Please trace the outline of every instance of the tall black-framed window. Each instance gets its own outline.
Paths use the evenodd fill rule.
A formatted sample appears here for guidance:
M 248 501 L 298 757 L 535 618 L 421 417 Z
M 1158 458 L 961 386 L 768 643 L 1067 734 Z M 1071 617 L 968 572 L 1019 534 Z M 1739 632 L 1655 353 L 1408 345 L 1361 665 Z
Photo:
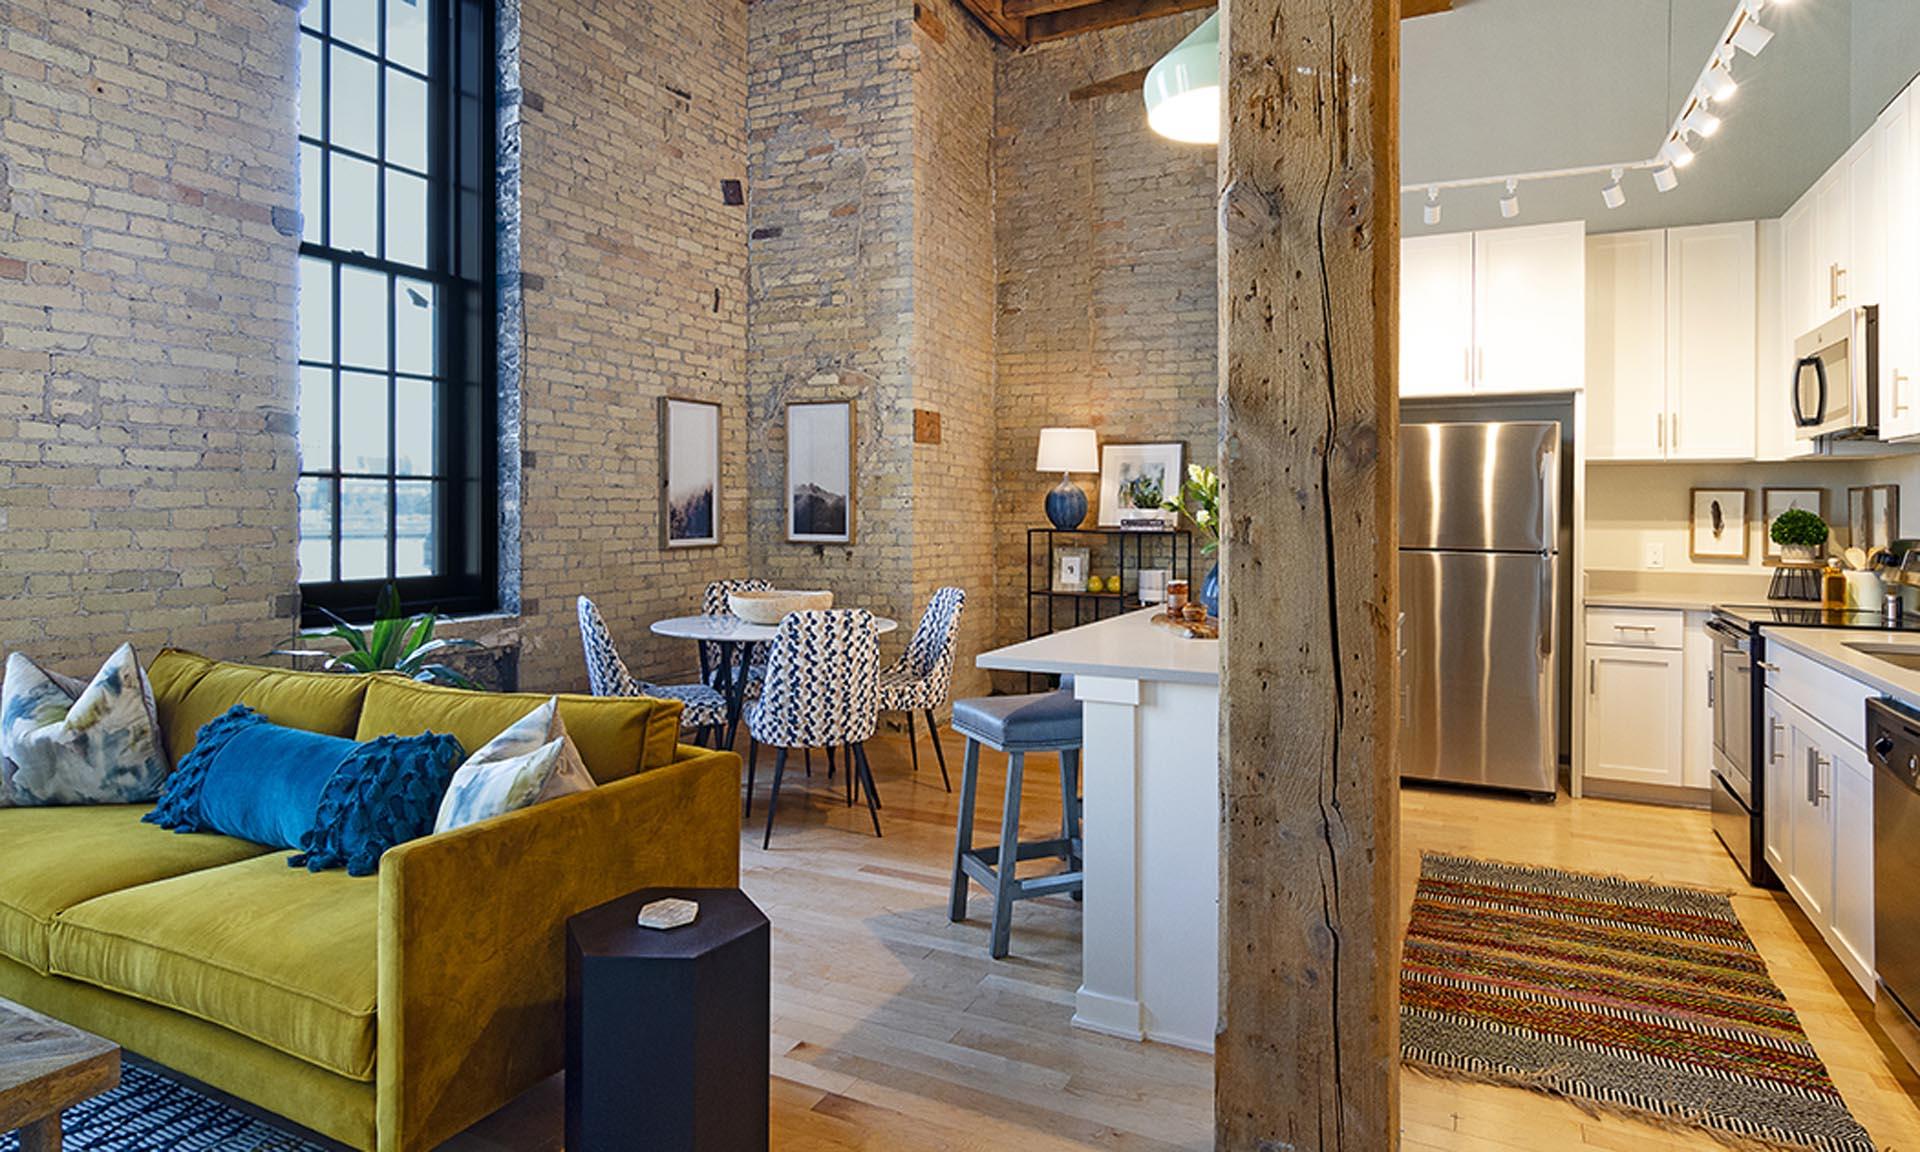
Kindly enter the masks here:
M 306 616 L 317 623 L 317 607 L 364 620 L 385 583 L 395 582 L 406 607 L 468 613 L 497 607 L 494 27 L 491 0 L 308 0 L 301 13 L 299 126 L 303 229 L 299 266 L 299 569 Z

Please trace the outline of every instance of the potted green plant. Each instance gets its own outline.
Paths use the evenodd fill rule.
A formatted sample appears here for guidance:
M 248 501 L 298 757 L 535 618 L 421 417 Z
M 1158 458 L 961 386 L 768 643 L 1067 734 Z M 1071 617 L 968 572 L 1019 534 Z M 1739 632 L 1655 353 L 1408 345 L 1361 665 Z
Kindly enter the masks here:
M 344 641 L 347 650 L 340 652 L 317 649 L 277 649 L 273 655 L 323 659 L 326 670 L 354 673 L 395 671 L 417 680 L 477 690 L 480 686 L 464 673 L 430 658 L 449 650 L 482 648 L 476 641 L 462 638 L 438 638 L 433 634 L 441 618 L 429 611 L 409 617 L 403 615 L 396 586 L 388 584 L 377 598 L 372 626 L 362 630 L 323 607 L 318 610 L 336 624 L 326 635 Z
M 1180 490 L 1179 499 L 1168 501 L 1162 507 L 1175 513 L 1186 512 L 1203 539 L 1202 553 L 1210 557 L 1217 557 L 1220 521 L 1219 504 L 1221 481 L 1216 470 L 1195 464 L 1188 466 L 1186 479 Z M 1216 558 L 1201 586 L 1198 597 L 1212 615 L 1219 616 L 1219 566 Z
M 1789 565 L 1811 565 L 1818 562 L 1820 549 L 1828 540 L 1829 528 L 1822 518 L 1813 512 L 1798 508 L 1788 508 L 1772 521 L 1769 531 L 1771 541 L 1780 546 L 1782 563 Z

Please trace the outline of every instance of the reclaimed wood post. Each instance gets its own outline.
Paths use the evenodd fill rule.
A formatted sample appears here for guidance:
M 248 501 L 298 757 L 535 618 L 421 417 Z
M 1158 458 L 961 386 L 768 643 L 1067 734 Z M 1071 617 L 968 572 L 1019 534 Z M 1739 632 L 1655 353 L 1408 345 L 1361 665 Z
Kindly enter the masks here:
M 1398 1147 L 1396 647 L 1396 515 L 1398 216 L 1398 0 L 1223 0 L 1223 124 L 1219 166 L 1220 344 L 1225 600 L 1222 739 L 1221 1017 L 1216 1050 L 1216 1147 L 1231 1152 L 1378 1152 Z

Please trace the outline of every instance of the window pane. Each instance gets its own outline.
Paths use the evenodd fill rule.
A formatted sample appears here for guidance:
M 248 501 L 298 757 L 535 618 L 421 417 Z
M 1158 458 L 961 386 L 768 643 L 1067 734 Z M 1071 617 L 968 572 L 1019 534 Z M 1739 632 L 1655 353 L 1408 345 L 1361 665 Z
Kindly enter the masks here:
M 388 277 L 383 273 L 343 265 L 341 275 L 341 364 L 385 370 L 388 366 Z
M 341 518 L 341 567 L 339 578 L 345 580 L 384 578 L 387 573 L 388 483 L 383 480 L 343 480 Z
M 369 155 L 378 156 L 378 65 L 365 57 L 335 46 L 331 54 L 329 143 Z
M 387 473 L 389 469 L 387 376 L 345 371 L 340 376 L 340 471 L 350 473 Z
M 322 154 L 319 146 L 303 143 L 300 147 L 301 210 L 304 241 L 317 244 L 323 242 L 322 229 L 323 221 L 322 202 Z
M 300 468 L 305 471 L 331 471 L 333 467 L 333 419 L 331 371 L 325 368 L 302 367 L 300 371 L 298 410 L 298 437 L 300 449 Z
M 385 160 L 424 172 L 427 167 L 427 87 L 425 82 L 390 68 L 385 70 L 387 85 L 386 120 L 387 132 Z
M 332 247 L 377 256 L 378 200 L 377 165 L 335 153 L 331 157 L 331 182 L 329 193 L 330 240 Z
M 422 268 L 427 265 L 427 181 L 392 169 L 387 171 L 386 259 Z
M 332 9 L 331 34 L 335 37 L 355 44 L 371 52 L 378 52 L 378 0 L 330 0 Z
M 298 522 L 298 578 L 306 583 L 333 580 L 331 565 L 331 538 L 332 528 L 331 483 L 323 478 L 303 477 L 297 482 Z
M 327 6 L 327 0 L 309 0 L 301 10 L 301 26 L 318 31 L 324 31 Z
M 402 475 L 433 475 L 437 473 L 435 445 L 436 439 L 436 384 L 431 381 L 400 378 L 395 380 L 395 398 L 394 417 L 396 472 Z
M 435 303 L 435 288 L 428 283 L 401 278 L 396 280 L 394 307 L 395 367 L 398 371 L 426 375 L 434 374 L 437 369 L 434 353 Z
M 300 66 L 298 102 L 300 111 L 300 134 L 319 140 L 323 135 L 322 94 L 324 90 L 323 67 L 324 46 L 318 37 L 302 34 L 300 38 Z M 309 10 L 317 5 L 317 0 L 308 4 Z
M 428 16 L 426 0 L 387 0 L 387 58 L 421 73 L 428 71 Z
M 300 358 L 308 360 L 331 361 L 333 348 L 332 342 L 333 322 L 331 264 L 312 258 L 302 258 L 299 263 Z
M 396 577 L 434 575 L 435 538 L 434 527 L 434 484 L 423 481 L 400 481 L 395 486 Z

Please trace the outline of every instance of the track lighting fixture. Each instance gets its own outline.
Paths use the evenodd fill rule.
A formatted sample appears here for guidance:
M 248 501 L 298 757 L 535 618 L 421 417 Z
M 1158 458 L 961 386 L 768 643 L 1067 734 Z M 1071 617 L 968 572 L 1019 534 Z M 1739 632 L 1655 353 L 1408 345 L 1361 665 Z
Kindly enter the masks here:
M 1506 181 L 1506 193 L 1499 201 L 1499 209 L 1503 218 L 1511 219 L 1519 215 L 1519 203 L 1517 193 L 1517 180 L 1510 178 Z
M 1611 181 L 1602 188 L 1602 198 L 1605 205 L 1608 209 L 1618 209 L 1626 203 L 1626 196 L 1621 182 L 1623 174 L 1623 168 L 1616 167 L 1611 170 Z
M 1439 202 L 1439 188 L 1430 186 L 1427 195 L 1427 202 L 1423 209 L 1423 217 L 1424 223 L 1430 226 L 1439 224 L 1441 220 L 1441 208 Z
M 1674 168 L 1683 169 L 1689 166 L 1695 158 L 1695 153 L 1681 135 L 1674 135 L 1662 148 L 1661 157 Z
M 1709 69 L 1706 81 L 1707 93 L 1716 104 L 1724 104 L 1733 98 L 1738 91 L 1739 85 L 1732 73 L 1725 49 L 1717 52 Z
M 1677 174 L 1671 164 L 1664 164 L 1655 168 L 1652 173 L 1653 181 L 1657 190 L 1662 193 L 1670 192 L 1676 188 L 1679 182 Z
M 1729 44 L 1750 56 L 1757 56 L 1764 50 L 1774 36 L 1773 32 L 1758 23 L 1757 16 L 1757 5 L 1749 5 L 1737 27 L 1729 38 Z
M 1697 95 L 1693 103 L 1692 109 L 1687 115 L 1683 123 L 1686 130 L 1705 139 L 1710 139 L 1720 131 L 1723 120 L 1709 109 L 1704 95 Z

